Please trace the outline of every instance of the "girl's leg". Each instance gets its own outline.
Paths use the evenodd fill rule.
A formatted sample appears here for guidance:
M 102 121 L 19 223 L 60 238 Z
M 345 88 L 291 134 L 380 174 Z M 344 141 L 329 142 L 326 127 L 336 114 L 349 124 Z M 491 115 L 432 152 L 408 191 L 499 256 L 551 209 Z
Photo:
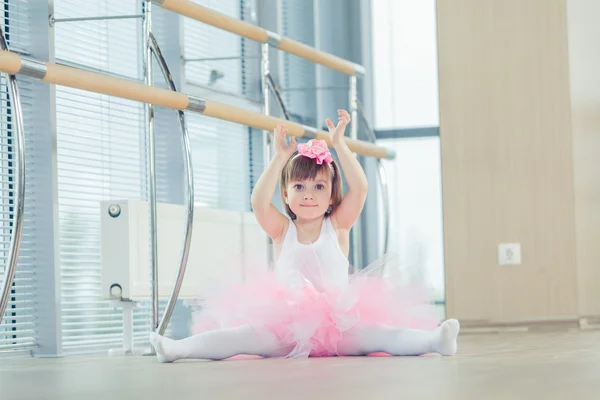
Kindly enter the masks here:
M 181 340 L 174 340 L 161 336 L 154 332 L 150 334 L 150 341 L 156 351 L 159 362 L 170 362 L 186 358 L 194 358 L 220 360 L 241 354 L 269 357 L 283 357 L 292 350 L 282 346 L 274 335 L 268 332 L 260 332 L 248 325 L 239 327 L 204 332 Z
M 453 318 L 444 322 L 437 329 L 430 331 L 392 328 L 384 326 L 359 326 L 352 329 L 347 332 L 338 347 L 339 356 L 359 356 L 377 352 L 384 352 L 396 356 L 415 356 L 427 353 L 438 353 L 445 356 L 455 355 L 457 348 L 457 338 L 460 327 L 459 322 Z

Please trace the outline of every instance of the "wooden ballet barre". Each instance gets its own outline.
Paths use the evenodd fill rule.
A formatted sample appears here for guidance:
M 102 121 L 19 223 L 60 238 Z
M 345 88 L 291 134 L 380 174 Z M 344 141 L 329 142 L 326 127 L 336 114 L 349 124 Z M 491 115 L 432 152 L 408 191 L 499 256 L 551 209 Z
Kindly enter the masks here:
M 43 62 L 8 51 L 0 51 L 0 72 L 23 75 L 35 78 L 47 83 L 69 87 L 155 105 L 171 109 L 191 111 L 210 117 L 252 127 L 261 130 L 273 131 L 278 124 L 285 124 L 288 128 L 288 136 L 315 138 L 324 140 L 331 146 L 329 133 L 297 123 L 232 106 L 227 104 L 201 99 L 178 92 L 156 87 L 133 81 L 47 62 Z M 392 159 L 396 156 L 393 151 L 369 142 L 345 138 L 350 150 L 358 154 L 371 157 Z
M 364 76 L 364 67 L 341 58 L 319 50 L 289 38 L 280 35 L 253 24 L 228 16 L 195 3 L 189 0 L 151 0 L 156 4 L 163 8 L 173 12 L 218 28 L 261 43 L 268 43 L 274 47 L 312 62 L 320 64 L 347 75 L 355 75 Z

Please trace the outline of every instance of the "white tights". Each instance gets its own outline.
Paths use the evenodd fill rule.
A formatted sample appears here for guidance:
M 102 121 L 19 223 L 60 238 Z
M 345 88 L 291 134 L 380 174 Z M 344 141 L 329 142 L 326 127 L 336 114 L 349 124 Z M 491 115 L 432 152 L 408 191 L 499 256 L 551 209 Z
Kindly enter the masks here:
M 283 357 L 291 351 L 291 347 L 282 346 L 274 335 L 266 332 L 260 332 L 249 326 L 209 331 L 180 340 L 174 340 L 163 337 L 155 333 L 150 333 L 150 340 L 156 351 L 159 362 L 170 362 L 187 358 L 220 360 L 241 354 L 268 357 Z M 383 326 L 358 326 L 344 333 L 344 337 L 338 345 L 338 351 L 340 356 L 361 356 L 376 352 L 384 352 L 396 356 L 413 356 L 429 353 L 437 353 L 448 356 L 456 354 L 457 348 L 457 338 L 460 326 L 457 320 L 452 319 L 446 321 L 434 330 L 430 331 L 403 329 L 395 329 Z

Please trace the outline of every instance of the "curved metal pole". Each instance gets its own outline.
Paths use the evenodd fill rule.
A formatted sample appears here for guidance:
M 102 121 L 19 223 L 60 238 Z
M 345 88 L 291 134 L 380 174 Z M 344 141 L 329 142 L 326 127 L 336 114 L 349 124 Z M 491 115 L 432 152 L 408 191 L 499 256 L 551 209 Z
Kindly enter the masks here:
M 269 48 L 269 43 L 263 43 L 261 49 L 261 85 L 263 97 L 263 111 L 265 115 L 270 115 L 270 96 L 268 80 L 268 76 L 270 73 Z M 264 170 L 266 170 L 271 160 L 272 146 L 272 132 L 265 130 L 263 132 L 263 158 Z M 271 270 L 273 269 L 275 264 L 275 253 L 274 244 L 271 238 L 265 234 L 265 238 L 267 246 L 267 264 Z
M 184 111 L 178 109 L 179 123 L 182 135 L 182 146 L 184 161 L 186 180 L 186 207 L 187 211 L 184 238 L 184 245 L 180 259 L 180 267 L 163 317 L 158 327 L 158 332 L 161 336 L 165 331 L 175 307 L 176 302 L 182 285 L 188 260 L 191 243 L 193 223 L 194 205 L 194 193 L 193 168 L 191 158 L 191 148 Z M 149 45 L 157 60 L 165 79 L 168 83 L 171 90 L 177 91 L 175 84 L 158 44 L 153 35 L 149 32 Z
M 384 228 L 384 232 L 383 255 L 387 254 L 388 251 L 390 215 L 389 196 L 388 186 L 386 174 L 381 159 L 377 159 L 379 180 L 381 188 L 383 205 L 384 207 L 384 219 L 385 223 Z M 376 136 L 373 130 L 365 116 L 360 102 L 358 102 L 358 111 L 367 128 L 366 130 L 370 140 L 372 143 L 376 143 Z
M 350 131 L 350 137 L 354 140 L 358 140 L 358 107 L 357 76 L 352 74 L 349 81 L 349 101 L 351 118 Z M 362 234 L 361 236 L 362 227 L 361 218 L 357 218 L 350 232 L 350 236 L 352 252 L 352 260 L 355 268 L 359 268 L 363 261 L 362 244 Z
M 388 253 L 389 237 L 390 213 L 389 196 L 387 179 L 384 167 L 381 161 L 381 159 L 377 159 L 379 180 L 381 185 L 382 198 L 384 209 L 384 232 L 383 253 L 384 255 Z
M 15 161 L 14 176 L 16 184 L 16 189 L 14 192 L 14 202 L 16 205 L 13 224 L 6 270 L 0 293 L 0 322 L 1 324 L 8 302 L 10 289 L 13 285 L 21 242 L 25 194 L 25 165 L 24 142 L 24 127 L 22 113 L 22 108 L 15 75 L 9 75 L 9 85 L 10 95 L 13 105 L 16 137 L 15 146 Z M 8 46 L 1 28 L 0 29 L 0 49 L 4 50 L 8 50 Z
M 275 82 L 270 73 L 271 72 L 267 72 L 265 75 L 266 80 L 268 85 L 271 90 L 275 95 L 277 100 L 286 120 L 290 120 L 290 117 L 286 107 Z
M 154 105 L 145 102 L 146 129 L 146 133 L 148 148 L 148 193 L 150 224 L 150 254 L 151 276 L 152 308 L 153 330 L 157 330 L 159 323 L 159 302 L 158 279 L 158 245 L 157 240 L 156 179 L 155 142 L 154 119 Z M 144 4 L 144 76 L 145 84 L 149 86 L 153 86 L 152 63 L 152 55 L 150 42 L 152 13 L 152 2 L 148 0 Z

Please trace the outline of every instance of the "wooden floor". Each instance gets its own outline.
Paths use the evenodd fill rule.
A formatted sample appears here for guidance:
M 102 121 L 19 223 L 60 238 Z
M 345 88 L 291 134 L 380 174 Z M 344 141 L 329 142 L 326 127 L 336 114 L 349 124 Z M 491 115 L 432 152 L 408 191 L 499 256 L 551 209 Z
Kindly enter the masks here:
M 310 399 L 457 399 L 465 400 L 520 399 L 600 399 L 600 330 L 590 331 L 535 333 L 469 334 L 460 337 L 459 354 L 453 357 L 428 356 L 422 357 L 377 357 L 282 360 L 187 361 L 161 365 L 152 357 L 111 358 L 107 357 L 72 357 L 60 359 L 0 359 L 0 399 L 76 399 L 80 400 L 148 399 Z

